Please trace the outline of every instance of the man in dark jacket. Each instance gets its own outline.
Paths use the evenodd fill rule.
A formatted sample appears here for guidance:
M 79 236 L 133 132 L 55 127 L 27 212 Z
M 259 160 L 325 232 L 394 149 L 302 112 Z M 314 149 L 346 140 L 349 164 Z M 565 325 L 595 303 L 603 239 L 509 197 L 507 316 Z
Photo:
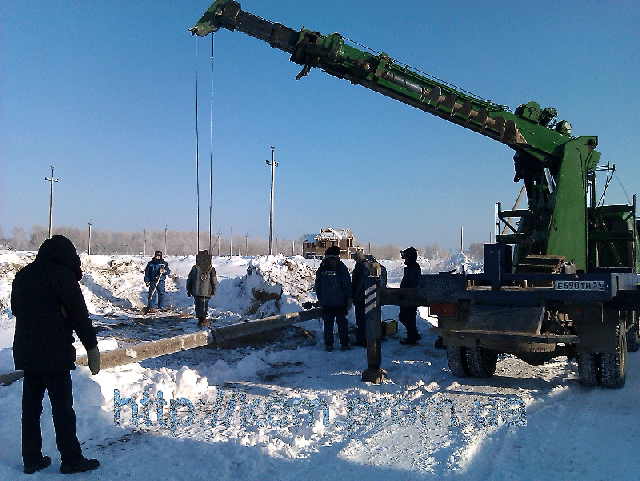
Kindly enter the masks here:
M 144 281 L 149 290 L 148 303 L 147 307 L 144 311 L 148 311 L 151 307 L 151 306 L 157 294 L 157 303 L 158 309 L 165 309 L 165 278 L 171 273 L 167 262 L 162 257 L 162 251 L 155 251 L 154 257 L 151 260 L 147 265 L 144 272 Z
M 352 297 L 354 306 L 356 325 L 356 337 L 355 346 L 367 347 L 365 328 L 365 279 L 369 276 L 374 276 L 375 274 L 372 264 L 366 258 L 362 251 L 357 251 L 352 255 L 356 262 L 352 275 Z
M 322 316 L 324 323 L 324 338 L 325 348 L 328 352 L 333 350 L 334 336 L 334 320 L 338 326 L 339 338 L 342 350 L 350 349 L 348 333 L 348 323 L 346 316 L 352 304 L 351 293 L 351 280 L 348 269 L 339 258 L 340 250 L 338 246 L 331 246 L 325 252 L 325 256 L 316 273 L 315 288 L 319 304 L 322 309 Z
M 419 279 L 421 274 L 421 270 L 417 260 L 417 251 L 413 246 L 401 251 L 401 256 L 404 260 L 405 265 L 403 278 L 400 284 L 400 288 L 417 288 L 419 285 Z M 400 341 L 401 344 L 414 345 L 421 339 L 421 335 L 417 332 L 417 307 L 400 306 L 399 317 L 399 322 L 405 326 L 407 333 L 406 339 Z
M 12 284 L 11 309 L 16 319 L 13 352 L 15 368 L 24 371 L 22 407 L 22 454 L 25 473 L 30 474 L 45 468 L 51 464 L 51 458 L 42 454 L 42 441 L 40 423 L 43 397 L 46 389 L 50 400 L 58 450 L 61 455 L 61 472 L 65 474 L 88 471 L 99 467 L 98 460 L 84 458 L 76 433 L 76 419 L 73 407 L 72 383 L 70 371 L 75 368 L 74 330 L 87 351 L 90 370 L 94 375 L 99 372 L 100 360 L 96 337 L 78 281 L 82 278 L 80 259 L 72 242 L 64 236 L 57 235 L 45 241 L 41 246 L 35 260 L 17 273 Z
M 186 284 L 186 290 L 189 297 L 194 296 L 196 317 L 198 318 L 198 327 L 208 327 L 210 324 L 207 318 L 209 299 L 215 294 L 217 285 L 216 273 L 215 269 L 212 265 L 211 256 L 207 250 L 202 250 L 196 256 L 196 263 L 192 268 L 188 276 Z

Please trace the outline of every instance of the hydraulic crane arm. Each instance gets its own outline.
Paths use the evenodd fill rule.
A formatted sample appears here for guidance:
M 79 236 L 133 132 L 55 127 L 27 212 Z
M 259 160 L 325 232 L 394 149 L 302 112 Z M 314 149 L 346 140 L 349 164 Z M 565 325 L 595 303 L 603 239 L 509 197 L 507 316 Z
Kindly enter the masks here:
M 522 220 L 516 233 L 505 237 L 502 241 L 523 246 L 521 256 L 531 253 L 564 255 L 582 269 L 586 263 L 586 194 L 588 173 L 595 171 L 600 155 L 595 149 L 598 140 L 596 136 L 572 137 L 570 125 L 565 121 L 555 122 L 556 112 L 553 108 L 541 109 L 538 103 L 530 102 L 520 105 L 513 113 L 506 107 L 486 100 L 431 77 L 394 60 L 388 54 L 363 51 L 351 45 L 338 33 L 324 35 L 304 28 L 298 31 L 243 11 L 239 3 L 232 0 L 216 0 L 191 30 L 193 35 L 205 36 L 222 28 L 241 31 L 290 54 L 290 60 L 303 67 L 296 79 L 306 76 L 314 66 L 333 76 L 345 79 L 503 143 L 515 150 L 515 181 L 523 179 L 527 191 L 529 214 Z
M 325 36 L 307 29 L 296 30 L 264 19 L 242 10 L 238 2 L 231 0 L 216 0 L 191 30 L 194 35 L 205 36 L 222 28 L 241 31 L 290 54 L 291 60 L 303 67 L 297 78 L 307 75 L 311 68 L 316 67 L 336 77 L 345 79 L 499 141 L 515 149 L 530 154 L 546 167 L 554 167 L 554 156 L 562 157 L 561 146 L 570 140 L 570 126 L 564 120 L 549 129 L 548 124 L 555 116 L 555 109 L 542 109 L 534 102 L 520 106 L 514 114 L 505 107 L 480 98 L 436 80 L 394 60 L 384 53 L 378 55 L 361 50 L 346 43 L 343 37 L 337 33 Z

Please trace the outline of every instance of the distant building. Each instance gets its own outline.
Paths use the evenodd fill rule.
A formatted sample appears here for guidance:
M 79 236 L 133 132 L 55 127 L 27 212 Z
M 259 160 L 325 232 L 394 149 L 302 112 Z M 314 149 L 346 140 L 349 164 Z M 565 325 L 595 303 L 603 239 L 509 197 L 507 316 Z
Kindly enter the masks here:
M 332 246 L 338 246 L 340 249 L 340 257 L 344 259 L 350 258 L 353 253 L 357 251 L 363 251 L 362 247 L 354 247 L 354 237 L 351 229 L 337 229 L 327 228 L 321 230 L 319 234 L 308 234 L 303 237 L 303 252 L 305 258 L 311 258 L 323 256 L 326 249 Z

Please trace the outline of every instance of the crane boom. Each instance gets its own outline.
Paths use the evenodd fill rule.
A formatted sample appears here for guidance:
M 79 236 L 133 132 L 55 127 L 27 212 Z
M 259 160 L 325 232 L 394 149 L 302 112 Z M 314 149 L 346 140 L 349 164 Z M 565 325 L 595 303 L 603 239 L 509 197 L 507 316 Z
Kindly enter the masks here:
M 308 74 L 312 67 L 320 68 L 331 75 L 365 87 L 504 143 L 515 149 L 530 153 L 546 164 L 552 165 L 552 160 L 548 158 L 561 146 L 571 140 L 569 127 L 565 120 L 549 128 L 549 123 L 555 116 L 555 109 L 542 109 L 533 102 L 520 106 L 516 113 L 512 113 L 504 106 L 485 100 L 440 81 L 436 80 L 394 60 L 385 53 L 375 54 L 361 50 L 347 43 L 339 33 L 324 35 L 304 28 L 298 31 L 241 10 L 240 4 L 233 0 L 216 0 L 191 30 L 194 35 L 205 36 L 222 28 L 241 31 L 290 54 L 292 62 L 304 66 L 297 79 Z
M 522 103 L 513 113 L 506 107 L 481 98 L 431 77 L 393 59 L 387 54 L 364 51 L 350 44 L 338 33 L 324 35 L 304 28 L 298 31 L 244 11 L 235 0 L 216 0 L 191 30 L 193 35 L 205 36 L 222 28 L 241 31 L 289 54 L 291 61 L 303 67 L 296 79 L 304 78 L 314 66 L 335 77 L 345 79 L 498 141 L 514 149 L 515 181 L 524 180 L 529 204 L 529 213 L 522 216 L 517 232 L 502 237 L 503 242 L 526 246 L 518 256 L 523 257 L 530 253 L 563 255 L 584 269 L 587 261 L 586 204 L 587 179 L 597 166 L 600 155 L 596 150 L 597 136 L 571 137 L 571 125 L 565 121 L 555 121 L 556 111 L 552 108 L 541 109 L 537 102 Z

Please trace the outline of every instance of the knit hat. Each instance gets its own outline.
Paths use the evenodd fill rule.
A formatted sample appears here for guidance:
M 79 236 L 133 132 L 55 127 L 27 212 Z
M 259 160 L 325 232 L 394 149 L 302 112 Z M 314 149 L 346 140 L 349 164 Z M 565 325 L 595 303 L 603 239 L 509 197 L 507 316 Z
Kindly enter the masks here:
M 416 261 L 418 256 L 417 251 L 413 246 L 401 251 L 401 257 L 406 260 L 411 262 L 415 262 Z
M 340 254 L 340 248 L 337 246 L 330 246 L 325 252 L 325 256 L 339 256 Z

